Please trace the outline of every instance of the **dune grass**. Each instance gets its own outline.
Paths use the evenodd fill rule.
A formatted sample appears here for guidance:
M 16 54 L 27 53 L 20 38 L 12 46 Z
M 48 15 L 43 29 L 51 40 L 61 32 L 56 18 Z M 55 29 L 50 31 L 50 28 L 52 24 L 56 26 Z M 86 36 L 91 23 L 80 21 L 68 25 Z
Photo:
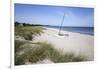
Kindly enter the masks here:
M 43 33 L 42 29 L 43 31 L 43 28 L 38 26 L 39 27 L 35 26 L 34 27 L 30 26 L 16 26 L 15 29 L 15 35 L 17 35 L 23 37 L 27 40 L 32 40 L 34 37 L 35 36 L 41 35 L 41 33 Z M 33 36 L 33 35 L 34 35 L 34 36 Z
M 23 47 L 23 44 L 22 46 L 23 42 L 22 43 L 20 42 L 20 47 L 22 47 L 25 49 L 19 49 L 20 51 L 24 51 L 24 53 L 20 55 L 17 53 L 15 56 L 15 65 L 19 65 L 26 64 L 26 62 L 35 63 L 39 61 L 41 61 L 47 58 L 48 60 L 49 58 L 52 62 L 57 63 L 70 62 L 74 62 L 85 61 L 86 60 L 84 56 L 80 55 L 77 55 L 77 56 L 73 53 L 68 53 L 62 54 L 62 53 L 59 49 L 59 51 L 54 48 L 53 47 L 52 45 L 45 42 L 41 42 L 33 43 L 33 47 L 30 43 L 26 45 L 28 47 Z M 19 45 L 19 44 L 14 43 L 17 45 Z M 18 51 L 17 49 L 16 51 Z

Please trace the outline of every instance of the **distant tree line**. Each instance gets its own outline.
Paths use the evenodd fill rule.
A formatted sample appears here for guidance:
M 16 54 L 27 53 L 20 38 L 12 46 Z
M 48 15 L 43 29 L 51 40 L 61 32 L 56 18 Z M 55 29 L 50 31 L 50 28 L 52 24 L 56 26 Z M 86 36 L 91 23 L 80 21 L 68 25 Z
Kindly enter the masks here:
M 15 26 L 42 26 L 44 25 L 37 24 L 33 24 L 25 23 L 15 22 Z

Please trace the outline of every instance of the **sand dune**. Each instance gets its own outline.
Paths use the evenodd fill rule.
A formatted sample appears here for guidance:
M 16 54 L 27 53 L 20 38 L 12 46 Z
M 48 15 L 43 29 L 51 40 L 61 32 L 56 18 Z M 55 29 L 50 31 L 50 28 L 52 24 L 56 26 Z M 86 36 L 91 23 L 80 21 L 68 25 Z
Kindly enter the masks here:
M 77 33 L 62 31 L 60 32 L 63 34 L 67 34 L 70 36 L 59 36 L 58 33 L 59 30 L 51 28 L 45 28 L 47 29 L 43 31 L 45 32 L 41 35 L 42 36 L 36 37 L 35 38 L 36 43 L 37 41 L 42 42 L 47 41 L 45 42 L 51 43 L 54 47 L 54 48 L 62 50 L 64 52 L 74 52 L 76 54 L 82 54 L 86 56 L 88 60 L 93 60 L 94 52 L 94 37 L 90 35 L 88 35 Z

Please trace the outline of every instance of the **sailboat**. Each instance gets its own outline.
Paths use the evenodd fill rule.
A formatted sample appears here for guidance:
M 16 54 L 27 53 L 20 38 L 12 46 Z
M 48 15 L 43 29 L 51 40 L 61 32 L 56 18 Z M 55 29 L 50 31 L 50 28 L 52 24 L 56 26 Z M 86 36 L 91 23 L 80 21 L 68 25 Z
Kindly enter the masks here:
M 65 11 L 61 21 L 61 25 L 59 26 L 59 30 L 58 35 L 61 36 L 70 36 L 67 34 L 62 34 L 61 31 L 62 27 L 65 17 Z

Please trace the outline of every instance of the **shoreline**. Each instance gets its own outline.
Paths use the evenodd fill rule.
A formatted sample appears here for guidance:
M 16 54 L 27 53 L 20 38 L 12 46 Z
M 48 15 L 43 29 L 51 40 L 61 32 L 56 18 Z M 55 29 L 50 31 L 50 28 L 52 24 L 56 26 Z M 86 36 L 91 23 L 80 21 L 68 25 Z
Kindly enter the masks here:
M 87 35 L 94 36 L 94 33 L 90 33 L 84 32 L 79 32 L 67 30 L 61 29 L 61 31 L 64 31 L 69 32 L 82 34 Z M 59 30 L 59 28 L 55 28 L 49 27 L 42 27 L 45 28 L 49 28 Z
M 86 56 L 88 60 L 93 60 L 94 58 L 94 36 L 88 35 L 77 33 L 66 31 L 61 30 L 61 33 L 64 34 L 68 34 L 68 36 L 59 36 L 58 33 L 59 30 L 52 28 L 42 27 L 47 29 L 43 30 L 44 32 L 44 33 L 40 35 L 42 36 L 35 37 L 35 42 L 47 42 L 53 45 L 55 49 L 57 49 L 63 51 L 64 53 L 67 52 L 74 52 L 76 54 L 82 54 Z

